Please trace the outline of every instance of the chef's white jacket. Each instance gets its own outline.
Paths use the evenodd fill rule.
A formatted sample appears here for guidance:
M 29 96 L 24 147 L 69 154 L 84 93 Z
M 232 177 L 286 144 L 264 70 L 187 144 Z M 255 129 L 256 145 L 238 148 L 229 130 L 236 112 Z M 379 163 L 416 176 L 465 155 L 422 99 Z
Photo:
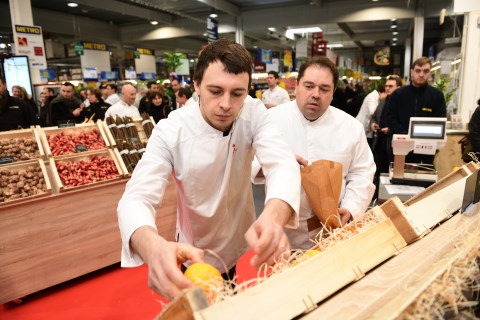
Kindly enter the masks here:
M 176 183 L 177 197 L 177 230 L 179 241 L 191 244 L 196 247 L 211 250 L 218 254 L 229 269 L 235 265 L 238 259 L 248 248 L 243 235 L 254 221 L 255 215 L 250 177 L 252 160 L 255 154 L 263 166 L 268 188 L 266 195 L 266 201 L 272 198 L 285 200 L 295 211 L 287 224 L 292 227 L 297 227 L 300 198 L 300 171 L 294 157 L 275 126 L 271 123 L 267 110 L 259 100 L 247 97 L 239 114 L 227 136 L 206 123 L 200 111 L 198 102 L 188 104 L 184 107 L 171 113 L 167 119 L 162 119 L 155 128 L 142 158 L 135 169 L 117 208 L 122 240 L 122 266 L 137 266 L 143 262 L 140 257 L 130 250 L 129 241 L 134 231 L 142 226 L 150 226 L 155 228 L 155 212 L 161 203 L 169 178 L 172 173 Z M 224 272 L 224 266 L 219 260 L 206 252 L 204 260 Z
M 120 100 L 115 104 L 109 107 L 105 113 L 105 119 L 111 116 L 115 118 L 116 117 L 130 117 L 135 116 L 140 117 L 140 114 L 138 108 L 133 105 L 129 105 L 122 100 Z
M 320 159 L 335 161 L 342 164 L 342 184 L 339 207 L 347 208 L 355 219 L 366 210 L 372 198 L 375 187 L 372 182 L 376 167 L 366 139 L 363 127 L 357 120 L 346 113 L 330 105 L 321 117 L 314 121 L 307 120 L 299 110 L 295 100 L 268 110 L 274 122 L 282 132 L 293 153 L 301 156 L 310 164 Z M 295 230 L 289 229 L 285 230 L 289 237 L 291 248 L 298 249 L 309 249 L 314 244 L 308 239 L 313 239 L 320 230 L 316 229 L 309 232 L 307 226 L 307 220 L 314 215 L 305 193 L 302 187 L 300 205 L 299 228 Z M 262 183 L 262 179 L 255 178 L 261 165 L 254 160 L 252 171 L 252 177 L 255 183 Z
M 290 98 L 288 92 L 284 89 L 278 86 L 276 86 L 273 90 L 269 88 L 269 89 L 265 90 L 262 95 L 262 101 L 264 104 L 268 104 L 266 103 L 277 105 L 289 102 Z

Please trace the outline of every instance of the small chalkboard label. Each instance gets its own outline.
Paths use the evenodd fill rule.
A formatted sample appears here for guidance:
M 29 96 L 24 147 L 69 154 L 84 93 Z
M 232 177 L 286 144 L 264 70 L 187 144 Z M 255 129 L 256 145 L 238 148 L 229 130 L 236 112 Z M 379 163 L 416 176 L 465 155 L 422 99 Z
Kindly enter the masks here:
M 76 152 L 84 152 L 88 151 L 88 150 L 87 146 L 83 145 L 76 145 L 75 148 L 76 148 Z
M 129 142 L 135 142 L 140 141 L 139 137 L 129 137 L 127 138 Z
M 8 157 L 0 157 L 0 164 L 7 164 L 12 163 L 14 162 L 14 158 L 10 156 L 6 156 Z

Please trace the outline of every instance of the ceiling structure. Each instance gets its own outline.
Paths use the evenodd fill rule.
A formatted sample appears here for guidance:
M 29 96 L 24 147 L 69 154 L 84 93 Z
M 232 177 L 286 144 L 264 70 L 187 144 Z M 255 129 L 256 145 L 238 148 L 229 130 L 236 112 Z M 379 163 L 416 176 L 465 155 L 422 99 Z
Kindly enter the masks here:
M 424 49 L 444 38 L 450 37 L 453 29 L 453 19 L 446 19 L 446 23 L 440 26 L 439 17 L 442 7 L 450 10 L 453 0 L 257 0 L 71 0 L 77 3 L 78 7 L 69 7 L 66 0 L 31 0 L 34 24 L 42 26 L 44 33 L 60 34 L 71 37 L 75 40 L 102 41 L 114 46 L 139 46 L 162 51 L 174 51 L 197 55 L 201 46 L 207 43 L 206 28 L 207 16 L 212 13 L 218 14 L 219 36 L 235 40 L 237 30 L 243 30 L 244 41 L 244 45 L 249 49 L 263 48 L 278 51 L 295 48 L 296 41 L 307 34 L 296 34 L 292 40 L 287 37 L 287 30 L 293 28 L 320 27 L 329 45 L 342 46 L 331 49 L 338 53 L 372 51 L 378 42 L 394 43 L 398 50 L 403 50 L 406 41 L 411 41 L 414 28 L 414 16 L 424 16 Z M 0 21 L 0 33 L 12 25 L 7 18 Z M 8 14 L 8 0 L 0 0 L 0 10 Z M 149 23 L 153 20 L 158 21 L 157 26 Z M 391 28 L 392 24 L 397 25 L 396 29 Z M 393 35 L 394 30 L 399 34 Z

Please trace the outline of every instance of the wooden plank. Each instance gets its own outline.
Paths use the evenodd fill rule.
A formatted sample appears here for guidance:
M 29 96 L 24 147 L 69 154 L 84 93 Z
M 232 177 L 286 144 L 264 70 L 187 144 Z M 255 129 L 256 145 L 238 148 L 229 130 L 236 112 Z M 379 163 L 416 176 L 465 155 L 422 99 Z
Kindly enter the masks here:
M 197 287 L 192 289 L 183 291 L 182 294 L 177 297 L 166 306 L 162 311 L 154 320 L 194 320 L 193 313 L 208 307 L 208 302 L 202 288 Z
M 118 202 L 125 189 L 126 179 L 103 185 L 51 196 L 15 205 L 0 208 L 0 303 L 4 303 L 113 264 L 120 261 L 121 243 L 116 210 Z M 174 181 L 171 177 L 162 204 L 157 211 L 156 220 L 158 230 L 161 235 L 169 240 L 174 240 L 176 219 L 176 194 Z
M 467 233 L 480 233 L 480 207 L 477 203 L 474 215 L 458 214 L 441 225 L 423 238 L 405 248 L 401 254 L 383 264 L 368 274 L 361 281 L 354 283 L 333 297 L 323 303 L 316 309 L 302 318 L 302 320 L 333 319 L 393 319 L 401 313 L 418 295 L 434 276 L 441 272 L 442 267 L 450 263 L 456 248 L 456 243 Z
M 369 270 L 396 253 L 407 244 L 406 243 L 389 218 L 382 222 L 342 243 L 337 246 L 318 255 L 235 296 L 194 313 L 196 319 L 208 320 L 217 319 L 291 319 L 315 307 L 318 302 L 324 299 L 347 284 L 360 278 Z
M 403 204 L 398 197 L 393 197 L 382 204 L 380 207 L 383 211 L 392 221 L 401 234 L 404 239 L 406 243 L 410 243 L 418 239 L 425 232 L 424 228 L 419 229 L 404 213 L 406 208 Z

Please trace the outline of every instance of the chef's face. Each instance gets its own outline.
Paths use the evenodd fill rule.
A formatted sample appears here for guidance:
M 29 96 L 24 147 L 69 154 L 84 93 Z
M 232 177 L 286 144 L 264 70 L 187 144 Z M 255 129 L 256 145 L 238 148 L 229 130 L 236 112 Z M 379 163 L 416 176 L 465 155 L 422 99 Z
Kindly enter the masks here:
M 195 81 L 195 89 L 200 98 L 200 108 L 202 116 L 209 125 L 218 130 L 224 132 L 229 130 L 241 110 L 244 101 L 248 93 L 249 76 L 246 72 L 238 74 L 228 73 L 225 69 L 224 65 L 219 61 L 215 61 L 208 66 L 204 73 L 200 85 Z
M 298 108 L 306 119 L 313 121 L 319 118 L 326 111 L 332 100 L 334 91 L 333 74 L 328 68 L 313 64 L 305 70 L 304 76 L 300 79 L 296 89 L 296 100 Z
M 427 63 L 428 64 L 422 65 L 424 66 L 415 65 L 413 69 L 411 69 L 411 74 L 412 84 L 416 87 L 420 87 L 426 85 L 430 76 L 431 72 L 431 65 Z

